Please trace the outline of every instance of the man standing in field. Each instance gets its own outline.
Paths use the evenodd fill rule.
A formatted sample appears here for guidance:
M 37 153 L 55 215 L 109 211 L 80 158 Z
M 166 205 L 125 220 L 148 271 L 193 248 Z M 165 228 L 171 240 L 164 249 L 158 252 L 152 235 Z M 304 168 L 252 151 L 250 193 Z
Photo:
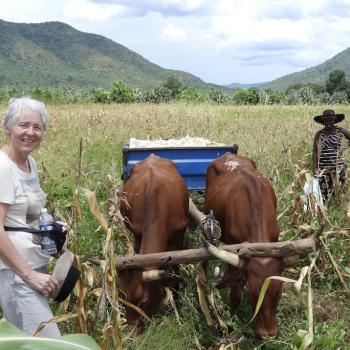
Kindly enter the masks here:
M 345 136 L 346 140 L 350 140 L 350 131 L 341 127 L 335 126 L 335 124 L 340 122 L 345 118 L 344 114 L 336 114 L 333 110 L 329 109 L 324 111 L 322 115 L 314 117 L 314 120 L 318 123 L 322 124 L 324 127 L 316 133 L 314 140 L 313 151 L 313 172 L 314 176 L 318 177 L 320 188 L 324 201 L 327 201 L 332 194 L 344 192 L 346 180 L 346 173 L 345 173 L 347 165 L 342 153 L 342 142 Z

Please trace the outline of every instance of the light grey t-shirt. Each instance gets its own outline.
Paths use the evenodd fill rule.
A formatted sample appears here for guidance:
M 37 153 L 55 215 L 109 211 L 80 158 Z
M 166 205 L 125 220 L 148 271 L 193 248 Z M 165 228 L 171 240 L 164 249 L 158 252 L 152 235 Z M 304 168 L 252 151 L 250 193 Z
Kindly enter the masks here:
M 0 202 L 10 204 L 5 219 L 5 226 L 12 227 L 20 227 L 37 226 L 40 209 L 44 207 L 46 201 L 45 195 L 40 186 L 35 160 L 30 155 L 28 158 L 30 166 L 30 174 L 19 169 L 15 163 L 10 159 L 6 153 L 0 150 Z M 32 234 L 22 231 L 8 231 L 6 232 L 18 251 L 34 269 L 47 265 L 50 258 L 42 253 L 39 245 L 33 243 Z M 0 269 L 9 268 L 0 258 Z

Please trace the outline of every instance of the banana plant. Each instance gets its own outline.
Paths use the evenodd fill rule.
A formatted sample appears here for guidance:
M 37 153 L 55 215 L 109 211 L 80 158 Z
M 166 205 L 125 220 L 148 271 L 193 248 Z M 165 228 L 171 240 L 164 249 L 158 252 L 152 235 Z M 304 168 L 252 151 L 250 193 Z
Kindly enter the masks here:
M 27 335 L 4 319 L 0 319 L 0 349 L 13 350 L 48 350 L 46 349 L 55 350 L 100 350 L 100 348 L 96 342 L 89 336 L 85 334 L 74 334 L 64 335 L 56 339 L 48 338 L 33 337 Z

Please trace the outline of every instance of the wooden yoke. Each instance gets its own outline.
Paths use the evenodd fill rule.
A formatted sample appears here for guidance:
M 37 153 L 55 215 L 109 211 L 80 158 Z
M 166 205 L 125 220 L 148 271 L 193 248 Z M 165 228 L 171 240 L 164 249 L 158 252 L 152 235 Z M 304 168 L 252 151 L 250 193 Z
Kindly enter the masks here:
M 323 225 L 310 237 L 298 240 L 290 241 L 285 241 L 269 243 L 243 243 L 231 245 L 221 245 L 215 249 L 235 254 L 240 258 L 259 257 L 266 257 L 285 258 L 299 255 L 300 257 L 305 256 L 316 250 L 316 243 L 323 229 Z M 141 269 L 146 267 L 157 266 L 161 267 L 182 264 L 187 264 L 206 261 L 217 258 L 205 247 L 204 248 L 181 250 L 149 254 L 139 254 L 115 258 L 115 266 L 118 271 L 133 269 Z M 201 213 L 190 199 L 189 212 L 198 224 L 201 224 L 206 217 L 203 213 Z
M 207 261 L 216 258 L 210 254 L 207 248 L 200 248 L 198 249 L 191 249 L 150 254 L 138 254 L 129 256 L 119 257 L 115 258 L 115 265 L 117 270 L 141 269 L 142 268 L 154 266 L 167 266 L 179 264 L 186 264 Z M 292 241 L 288 241 L 269 243 L 244 243 L 232 245 L 222 245 L 217 248 L 220 250 L 224 250 L 229 252 L 238 254 L 240 258 L 259 257 L 272 257 L 281 258 L 298 255 L 305 256 L 316 249 L 316 243 L 314 238 L 310 237 L 308 238 Z

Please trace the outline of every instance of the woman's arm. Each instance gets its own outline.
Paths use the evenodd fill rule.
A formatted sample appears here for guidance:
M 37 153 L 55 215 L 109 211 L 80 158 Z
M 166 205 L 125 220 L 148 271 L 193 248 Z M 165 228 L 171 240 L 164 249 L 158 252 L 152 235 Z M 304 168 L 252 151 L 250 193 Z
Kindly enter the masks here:
M 39 291 L 44 295 L 48 295 L 57 288 L 58 284 L 57 280 L 50 275 L 38 272 L 32 269 L 26 260 L 21 256 L 12 242 L 9 238 L 4 229 L 4 225 L 6 214 L 8 210 L 9 204 L 0 203 L 0 257 L 10 268 L 33 288 Z
M 346 139 L 350 141 L 350 131 L 344 128 L 340 128 L 341 133 L 342 132 Z

